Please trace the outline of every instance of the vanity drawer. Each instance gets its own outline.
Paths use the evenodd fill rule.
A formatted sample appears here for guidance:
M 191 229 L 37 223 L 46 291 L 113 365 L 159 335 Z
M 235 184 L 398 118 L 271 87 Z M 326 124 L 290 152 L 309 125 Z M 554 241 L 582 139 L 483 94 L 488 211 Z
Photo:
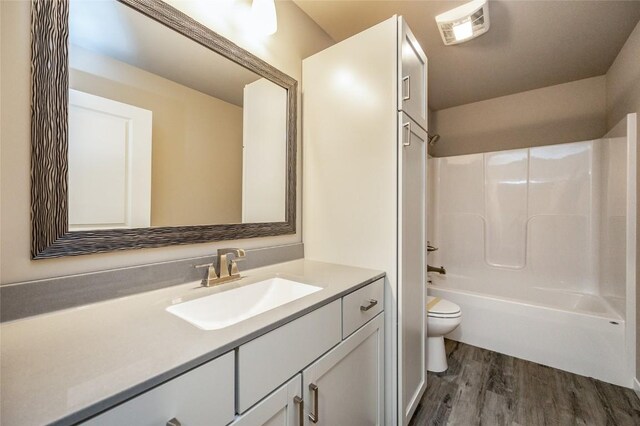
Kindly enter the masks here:
M 238 352 L 238 412 L 242 413 L 341 341 L 341 301 L 337 300 L 331 303 L 239 347 Z
M 235 413 L 234 398 L 234 351 L 220 357 L 165 383 L 83 423 L 85 425 L 136 425 L 140 426 L 165 425 L 170 420 L 175 418 L 183 425 L 225 425 L 233 421 Z
M 383 310 L 384 306 L 384 277 L 358 290 L 343 297 L 343 325 L 342 336 L 343 340 Z

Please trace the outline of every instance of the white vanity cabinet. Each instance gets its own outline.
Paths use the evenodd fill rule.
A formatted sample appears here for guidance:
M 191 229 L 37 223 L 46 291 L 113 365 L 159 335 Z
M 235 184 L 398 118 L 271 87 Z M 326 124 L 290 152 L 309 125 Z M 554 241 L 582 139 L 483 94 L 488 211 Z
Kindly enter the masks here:
M 289 425 L 304 426 L 317 424 L 311 419 L 318 415 L 317 425 L 384 425 L 384 279 L 379 279 L 333 302 L 256 339 L 240 347 L 238 351 L 238 411 L 242 413 L 247 405 L 264 397 L 275 382 L 281 383 L 283 378 L 302 372 L 301 394 L 296 394 L 290 386 L 286 399 L 282 388 L 263 399 L 239 417 L 237 422 L 249 415 L 265 423 L 246 423 L 252 425 Z M 260 409 L 262 414 L 251 414 L 263 405 L 271 408 Z M 275 417 L 268 417 L 268 413 L 273 413 Z M 273 397 L 279 402 L 270 402 Z
M 239 347 L 237 351 L 238 369 L 237 407 L 239 413 L 243 413 L 274 389 L 332 348 L 341 341 L 341 300 L 337 300 L 257 338 Z
M 86 421 L 84 425 L 189 426 L 299 426 L 316 424 L 311 419 L 314 415 L 319 416 L 318 425 L 384 425 L 384 279 L 381 278 L 258 337 L 211 361 Z
M 232 351 L 188 372 L 83 423 L 83 425 L 98 426 L 130 425 L 143 426 L 163 426 L 174 420 L 172 426 L 226 425 L 233 420 L 235 413 L 234 401 L 235 377 L 235 357 Z
M 383 314 L 378 316 L 303 371 L 303 383 L 305 418 L 305 425 L 324 425 L 328 426 L 341 425 L 384 425 L 384 323 Z
M 300 426 L 304 421 L 304 405 L 302 397 L 302 378 L 301 374 L 297 374 L 294 378 L 282 386 L 244 414 L 238 417 L 232 424 L 234 426 Z

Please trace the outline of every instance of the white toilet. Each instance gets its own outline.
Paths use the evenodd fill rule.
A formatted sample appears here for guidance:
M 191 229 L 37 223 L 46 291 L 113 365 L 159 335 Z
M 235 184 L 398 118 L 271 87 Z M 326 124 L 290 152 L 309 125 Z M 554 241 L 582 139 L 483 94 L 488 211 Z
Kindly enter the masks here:
M 427 305 L 427 332 L 428 336 L 427 343 L 427 370 L 433 372 L 444 372 L 448 367 L 444 342 L 444 335 L 448 334 L 460 325 L 462 319 L 460 307 L 452 302 L 436 297 L 428 296 Z

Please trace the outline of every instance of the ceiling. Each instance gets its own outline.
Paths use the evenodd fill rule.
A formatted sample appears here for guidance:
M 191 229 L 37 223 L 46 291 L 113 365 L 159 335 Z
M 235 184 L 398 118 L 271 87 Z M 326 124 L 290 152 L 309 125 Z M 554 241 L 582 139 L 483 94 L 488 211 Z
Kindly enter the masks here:
M 640 0 L 627 1 L 585 0 L 559 1 L 491 0 L 489 4 L 491 27 L 488 33 L 466 43 L 444 47 L 433 17 L 466 2 L 415 0 L 411 1 L 325 0 L 294 0 L 298 6 L 316 22 L 336 41 L 340 41 L 396 14 L 403 15 L 428 56 L 429 62 L 429 108 L 436 110 L 562 83 L 605 74 L 640 18 Z

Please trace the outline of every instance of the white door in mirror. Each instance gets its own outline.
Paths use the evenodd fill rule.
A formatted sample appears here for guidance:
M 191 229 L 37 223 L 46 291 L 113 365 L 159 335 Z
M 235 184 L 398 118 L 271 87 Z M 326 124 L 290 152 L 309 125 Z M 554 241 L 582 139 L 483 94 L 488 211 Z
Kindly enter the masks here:
M 323 288 L 277 277 L 225 291 L 191 301 L 174 305 L 167 308 L 167 311 L 203 330 L 215 330 L 227 327 L 267 311 L 321 290 Z
M 76 90 L 69 90 L 69 227 L 71 231 L 101 229 L 150 227 L 151 217 L 152 117 L 152 112 L 138 107 Z

